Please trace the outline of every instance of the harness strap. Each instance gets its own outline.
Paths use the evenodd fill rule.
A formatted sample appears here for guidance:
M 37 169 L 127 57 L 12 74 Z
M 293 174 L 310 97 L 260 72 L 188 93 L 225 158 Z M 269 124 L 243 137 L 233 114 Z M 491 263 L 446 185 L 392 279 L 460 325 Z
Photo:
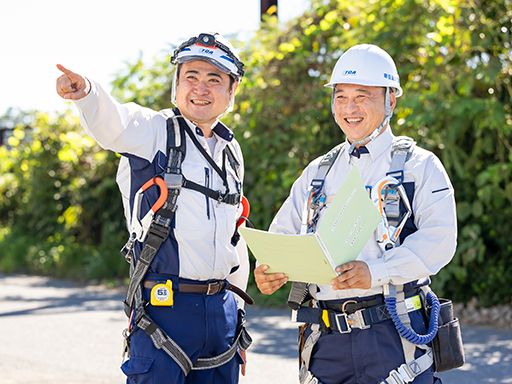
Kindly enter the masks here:
M 138 310 L 140 315 L 136 319 L 136 325 L 144 331 L 151 339 L 154 345 L 158 349 L 162 349 L 168 356 L 174 360 L 182 370 L 186 377 L 191 370 L 202 370 L 216 368 L 226 363 L 232 359 L 239 348 L 246 350 L 252 344 L 252 339 L 244 327 L 245 322 L 244 317 L 239 313 L 239 321 L 235 337 L 231 346 L 224 352 L 220 355 L 208 358 L 198 358 L 194 364 L 187 355 L 172 338 L 169 337 L 147 314 L 141 306 Z
M 411 138 L 406 136 L 397 136 L 393 141 L 391 153 L 391 164 L 389 170 L 386 175 L 394 177 L 402 183 L 404 179 L 404 167 L 406 162 L 410 156 L 415 145 L 415 141 Z
M 321 160 L 318 166 L 317 172 L 310 184 L 308 191 L 308 196 L 305 202 L 302 215 L 302 219 L 301 234 L 314 232 L 319 217 L 319 213 L 325 204 L 325 194 L 323 193 L 323 189 L 326 177 L 339 155 L 345 148 L 344 142 L 343 142 L 328 152 Z
M 148 270 L 150 265 L 162 243 L 167 239 L 170 229 L 170 222 L 166 225 L 157 224 L 157 221 L 153 221 L 149 228 L 148 235 L 140 254 L 135 265 L 131 268 L 132 272 L 130 277 L 130 281 L 127 292 L 127 296 L 125 302 L 125 311 L 129 317 L 131 311 L 136 290 L 140 288 L 141 283 Z M 134 257 L 131 257 L 132 263 L 135 263 Z
M 168 190 L 167 198 L 164 204 L 156 213 L 149 227 L 147 237 L 144 243 L 143 248 L 137 260 L 130 254 L 127 255 L 130 262 L 130 281 L 125 302 L 125 311 L 128 317 L 130 316 L 134 305 L 134 298 L 139 297 L 140 301 L 135 299 L 135 304 L 139 304 L 142 299 L 142 295 L 140 291 L 142 282 L 155 256 L 163 242 L 166 240 L 170 232 L 170 227 L 177 208 L 177 198 L 180 192 L 182 183 L 181 164 L 186 150 L 184 137 L 184 133 L 179 130 L 175 129 L 175 118 L 169 117 L 166 122 L 167 132 L 167 145 L 170 152 L 168 155 L 168 162 L 165 176 L 165 180 Z M 127 247 L 130 253 L 133 252 L 133 243 Z
M 229 142 L 226 146 L 226 155 L 231 167 L 234 171 L 238 179 L 240 179 L 240 175 L 239 172 L 241 164 L 240 163 L 234 154 L 234 152 L 231 147 L 233 145 Z
M 150 337 L 155 347 L 162 350 L 173 359 L 186 375 L 193 369 L 208 369 L 217 367 L 232 359 L 238 347 L 245 349 L 249 347 L 252 341 L 244 326 L 243 316 L 239 316 L 239 322 L 235 339 L 231 347 L 221 355 L 210 358 L 199 358 L 194 365 L 190 359 L 174 340 L 169 337 L 149 316 L 144 309 L 145 303 L 142 293 L 142 282 L 155 256 L 163 242 L 167 239 L 177 207 L 177 197 L 187 181 L 181 173 L 181 164 L 185 157 L 186 151 L 185 132 L 190 129 L 181 116 L 176 116 L 167 118 L 167 152 L 168 162 L 165 175 L 165 180 L 168 192 L 164 205 L 156 212 L 148 229 L 148 233 L 141 252 L 136 261 L 133 255 L 133 245 L 134 241 L 131 237 L 125 248 L 127 252 L 126 258 L 130 261 L 130 281 L 125 302 L 125 311 L 131 322 L 131 315 L 136 314 L 134 324 L 146 332 Z M 222 172 L 207 153 L 205 157 L 219 174 L 223 180 L 227 193 L 214 197 L 219 201 L 234 205 L 240 203 L 240 194 L 229 194 L 225 164 L 226 155 L 224 151 Z M 236 293 L 252 305 L 253 299 L 240 289 L 227 283 L 223 287 Z M 197 145 L 197 139 L 192 133 L 188 132 L 193 142 Z M 180 129 L 176 129 L 174 123 L 177 119 Z M 188 187 L 192 189 L 194 183 L 188 182 Z M 206 194 L 214 191 L 199 190 Z M 129 338 L 129 328 L 126 333 L 127 340 Z M 209 284 L 207 292 L 209 295 L 210 285 Z M 199 151 L 203 148 L 199 145 Z M 232 166 L 236 173 L 236 168 Z
M 411 328 L 411 322 L 410 318 L 407 314 L 407 310 L 402 303 L 405 297 L 403 290 L 403 286 L 402 285 L 397 293 L 397 312 L 402 323 L 407 327 Z M 410 341 L 403 337 L 399 337 L 402 344 L 402 350 L 403 348 L 405 362 L 409 362 L 414 360 L 414 357 L 416 349 L 416 345 Z
M 178 121 L 181 129 L 185 131 L 192 141 L 196 147 L 202 155 L 217 173 L 221 178 L 225 187 L 227 192 L 229 191 L 229 186 L 227 181 L 227 177 L 225 165 L 225 161 L 226 155 L 225 151 L 223 151 L 223 160 L 222 169 L 218 166 L 212 158 L 206 151 L 197 139 L 197 138 L 183 118 L 181 117 Z
M 314 376 L 308 369 L 309 367 L 314 345 L 316 344 L 321 335 L 321 333 L 318 325 L 312 323 L 311 328 L 311 332 L 304 342 L 303 348 L 300 352 L 299 382 L 301 384 L 317 384 L 320 382 Z
M 224 194 L 219 191 L 213 190 L 191 181 L 183 177 L 183 185 L 182 183 L 183 188 L 194 190 L 203 194 L 220 203 L 225 203 L 231 205 L 238 205 L 241 200 L 241 193 L 234 193 L 230 194 L 225 192 Z
M 345 143 L 341 143 L 324 155 L 319 164 L 315 177 L 311 182 L 308 192 L 308 197 L 304 205 L 302 216 L 301 234 L 309 233 L 314 231 L 318 218 L 318 214 L 325 203 L 325 199 L 322 200 L 321 195 L 326 177 L 339 155 L 345 148 Z M 309 296 L 309 284 L 302 282 L 292 282 L 288 299 L 288 305 L 291 309 L 296 310 L 306 301 Z
M 430 368 L 433 363 L 433 358 L 432 351 L 429 347 L 425 354 L 416 359 L 409 362 L 403 364 L 396 369 L 391 371 L 389 375 L 385 380 L 380 382 L 379 384 L 404 384 L 412 382 L 418 376 L 425 371 Z
M 241 198 L 241 190 L 236 193 L 229 193 L 229 187 L 225 163 L 226 157 L 237 177 L 239 177 L 238 172 L 240 165 L 228 145 L 223 152 L 223 159 L 222 170 L 201 145 L 192 131 L 181 115 L 178 115 L 167 120 L 168 128 L 168 144 L 169 152 L 168 156 L 169 160 L 168 172 L 172 174 L 180 174 L 181 187 L 194 190 L 207 196 L 220 203 L 225 203 L 231 205 L 239 205 Z M 203 156 L 221 178 L 225 189 L 224 194 L 220 191 L 214 190 L 186 179 L 181 173 L 181 162 L 184 158 L 186 153 L 185 146 L 186 141 L 184 137 L 186 133 Z M 176 134 L 178 130 L 174 129 L 174 135 L 169 132 L 170 121 L 178 120 L 180 135 Z M 169 138 L 174 138 L 174 145 L 169 144 Z M 180 144 L 176 145 L 178 136 Z M 179 160 L 176 165 L 176 160 Z
M 161 349 L 174 360 L 186 375 L 189 373 L 193 366 L 193 364 L 190 359 L 182 349 L 161 329 L 153 321 L 148 315 L 142 315 L 135 324 L 144 331 L 151 339 L 154 345 L 157 349 Z

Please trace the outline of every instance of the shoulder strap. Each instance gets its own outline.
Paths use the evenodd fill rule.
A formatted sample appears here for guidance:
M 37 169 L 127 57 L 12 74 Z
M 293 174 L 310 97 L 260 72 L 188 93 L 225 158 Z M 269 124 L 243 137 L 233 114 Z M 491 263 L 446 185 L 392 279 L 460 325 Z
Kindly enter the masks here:
M 240 163 L 236 157 L 235 152 L 232 148 L 232 144 L 228 143 L 226 146 L 225 150 L 226 156 L 231 167 L 234 171 L 237 177 L 240 178 L 240 168 L 241 164 Z
M 386 175 L 394 177 L 401 183 L 403 182 L 404 178 L 404 167 L 406 162 L 409 158 L 414 148 L 416 143 L 412 138 L 405 136 L 399 136 L 394 138 L 391 151 L 391 163 L 390 168 Z
M 324 155 L 319 164 L 317 172 L 315 178 L 311 181 L 311 186 L 316 188 L 317 187 L 323 188 L 323 185 L 326 177 L 343 148 L 345 143 L 343 142 L 329 151 L 329 152 Z
M 317 217 L 318 213 L 325 203 L 322 202 L 323 188 L 325 179 L 340 153 L 344 150 L 344 143 L 342 143 L 332 149 L 326 154 L 322 158 L 319 164 L 315 176 L 311 181 L 308 191 L 308 195 L 305 202 L 302 214 L 301 233 L 306 233 L 312 231 L 311 225 L 313 218 Z
M 400 202 L 401 198 L 399 189 L 404 180 L 404 172 L 405 164 L 410 157 L 415 147 L 415 142 L 412 138 L 405 136 L 398 136 L 393 139 L 391 151 L 391 162 L 389 170 L 386 174 L 386 176 L 390 176 L 399 181 L 398 185 L 394 187 L 395 191 L 394 193 L 387 193 L 384 195 L 385 213 L 388 224 L 396 227 L 399 225 L 401 215 L 404 211 L 404 207 L 410 206 L 410 201 L 404 202 L 401 209 Z M 406 194 L 402 193 L 404 199 L 408 199 Z
M 345 149 L 345 143 L 343 142 L 332 149 L 324 155 L 319 164 L 316 175 L 312 180 L 309 187 L 307 201 L 306 199 L 302 220 L 302 228 L 301 232 L 306 232 L 310 229 L 309 226 L 308 219 L 309 215 L 316 215 L 322 207 L 324 203 L 320 202 L 318 198 L 316 198 L 322 194 L 325 179 L 339 155 Z M 309 284 L 302 282 L 292 282 L 288 299 L 288 305 L 291 309 L 296 310 L 305 302 L 311 298 L 309 295 Z

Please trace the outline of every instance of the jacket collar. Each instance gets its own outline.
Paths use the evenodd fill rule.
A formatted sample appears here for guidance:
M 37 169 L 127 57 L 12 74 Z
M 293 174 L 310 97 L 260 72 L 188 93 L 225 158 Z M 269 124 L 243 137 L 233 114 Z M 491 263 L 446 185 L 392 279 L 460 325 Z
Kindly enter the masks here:
M 376 160 L 380 155 L 386 151 L 389 151 L 393 141 L 393 134 L 390 126 L 388 126 L 382 133 L 373 140 L 365 145 L 369 153 L 362 156 L 369 156 L 372 162 Z M 351 157 L 347 149 L 351 146 L 347 138 L 345 141 L 345 148 L 344 155 L 347 161 L 350 161 Z
M 213 124 L 212 132 L 218 137 L 228 142 L 232 141 L 234 137 L 234 133 L 224 124 L 218 120 Z M 183 116 L 184 119 L 195 132 L 199 136 L 204 136 L 202 130 L 198 127 L 191 121 L 182 115 L 178 108 L 174 108 L 173 111 L 176 116 L 179 115 Z

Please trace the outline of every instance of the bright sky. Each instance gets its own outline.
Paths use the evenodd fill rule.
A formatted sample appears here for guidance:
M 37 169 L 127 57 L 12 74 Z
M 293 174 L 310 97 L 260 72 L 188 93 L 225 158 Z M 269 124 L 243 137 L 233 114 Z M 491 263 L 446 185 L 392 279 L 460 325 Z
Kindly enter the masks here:
M 66 109 L 69 104 L 58 97 L 55 91 L 55 80 L 59 73 L 54 64 L 60 63 L 75 71 L 88 76 L 107 86 L 115 74 L 125 67 L 124 62 L 133 62 L 141 52 L 145 61 L 150 61 L 159 52 L 192 36 L 205 31 L 215 31 L 225 35 L 237 35 L 241 38 L 246 37 L 259 27 L 260 0 L 44 0 L 0 1 L 0 116 L 9 107 L 49 111 Z M 279 0 L 279 19 L 284 22 L 303 13 L 309 4 L 309 0 Z

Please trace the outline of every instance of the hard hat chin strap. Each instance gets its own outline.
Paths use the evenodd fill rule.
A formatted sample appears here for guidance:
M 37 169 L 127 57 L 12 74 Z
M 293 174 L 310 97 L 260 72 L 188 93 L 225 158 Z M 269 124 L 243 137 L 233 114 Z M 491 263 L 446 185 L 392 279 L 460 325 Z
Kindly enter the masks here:
M 390 88 L 386 86 L 385 97 L 385 117 L 381 123 L 371 134 L 364 138 L 360 140 L 352 142 L 349 148 L 348 154 L 351 154 L 355 147 L 365 145 L 377 137 L 385 128 L 388 125 L 393 113 L 391 109 L 390 94 Z

